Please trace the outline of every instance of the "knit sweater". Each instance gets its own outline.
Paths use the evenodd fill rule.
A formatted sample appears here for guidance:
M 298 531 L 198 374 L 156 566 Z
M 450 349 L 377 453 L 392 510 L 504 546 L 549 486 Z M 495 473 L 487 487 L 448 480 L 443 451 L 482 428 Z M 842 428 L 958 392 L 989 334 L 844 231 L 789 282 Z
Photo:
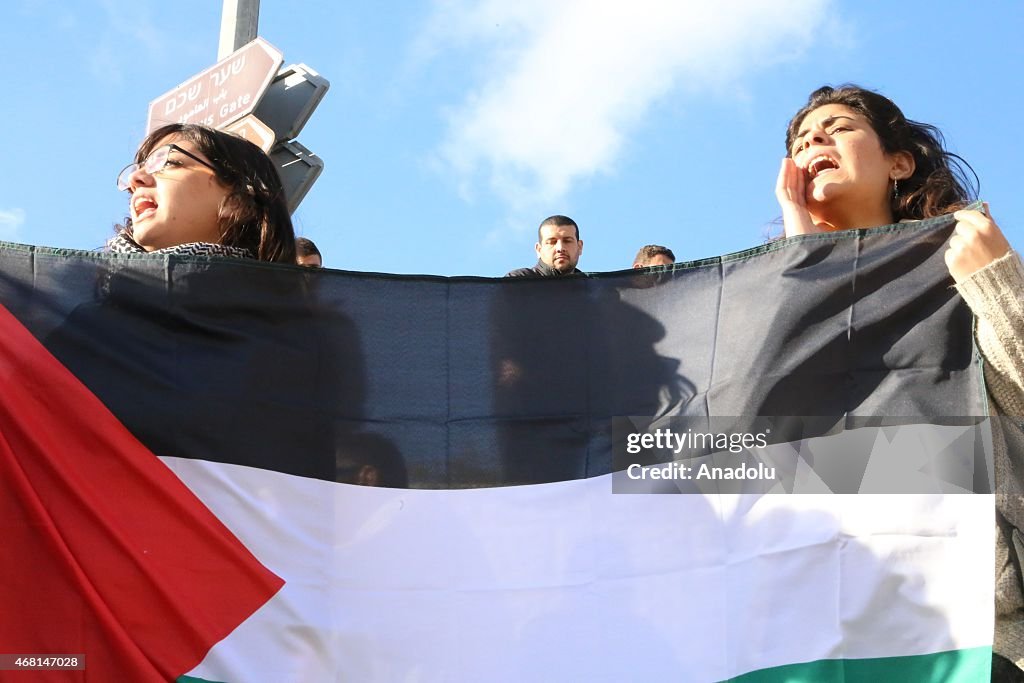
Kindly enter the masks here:
M 1020 565 L 1024 552 L 1024 452 L 1022 431 L 1010 425 L 1024 420 L 1024 266 L 1016 253 L 1012 251 L 974 274 L 956 287 L 976 317 L 975 338 L 984 360 L 984 372 L 992 414 L 1006 415 L 1005 422 L 997 422 L 993 435 L 995 467 L 997 523 L 995 595 L 996 619 L 994 651 L 1024 669 L 1024 595 Z

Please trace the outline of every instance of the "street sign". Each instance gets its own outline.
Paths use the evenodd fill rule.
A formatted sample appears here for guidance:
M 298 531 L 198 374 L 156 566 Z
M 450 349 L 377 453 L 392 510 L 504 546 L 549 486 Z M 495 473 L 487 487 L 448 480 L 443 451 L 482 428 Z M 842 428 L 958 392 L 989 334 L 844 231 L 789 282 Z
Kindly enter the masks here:
M 297 142 L 291 141 L 280 142 L 271 152 L 270 156 L 280 175 L 286 194 L 289 211 L 293 213 L 323 169 L 323 161 L 309 150 Z
M 223 131 L 233 133 L 257 145 L 268 154 L 277 140 L 273 130 L 253 114 L 249 114 L 235 122 L 223 127 Z
M 214 65 L 154 100 L 150 103 L 146 134 L 168 123 L 192 123 L 221 128 L 253 112 L 283 63 L 283 53 L 261 38 L 257 38 Z
M 279 140 L 291 140 L 297 136 L 329 88 L 329 81 L 304 64 L 293 64 L 281 69 L 261 100 L 254 114 L 263 122 L 272 129 Z

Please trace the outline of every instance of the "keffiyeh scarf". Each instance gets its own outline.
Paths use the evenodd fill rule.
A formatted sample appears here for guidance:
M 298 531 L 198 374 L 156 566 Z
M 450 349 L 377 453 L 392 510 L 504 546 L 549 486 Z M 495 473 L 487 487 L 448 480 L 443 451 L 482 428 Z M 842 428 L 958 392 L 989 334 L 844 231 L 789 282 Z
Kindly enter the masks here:
M 107 242 L 106 247 L 107 252 L 122 254 L 142 253 L 188 255 L 233 257 L 238 258 L 254 258 L 253 254 L 247 249 L 213 243 L 201 242 L 188 243 L 148 252 L 138 244 L 125 232 L 121 231 Z

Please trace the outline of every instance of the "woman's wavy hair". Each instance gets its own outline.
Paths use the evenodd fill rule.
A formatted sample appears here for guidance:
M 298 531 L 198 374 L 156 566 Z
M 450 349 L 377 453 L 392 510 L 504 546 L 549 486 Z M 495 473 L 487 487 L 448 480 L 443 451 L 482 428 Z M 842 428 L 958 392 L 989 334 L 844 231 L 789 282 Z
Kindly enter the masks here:
M 853 84 L 844 84 L 837 87 L 825 86 L 812 92 L 805 106 L 796 113 L 789 123 L 786 136 L 787 155 L 792 155 L 792 144 L 805 116 L 819 107 L 832 104 L 845 106 L 864 116 L 880 139 L 885 153 L 909 152 L 915 160 L 915 170 L 909 178 L 899 180 L 899 196 L 890 200 L 895 221 L 907 219 L 914 220 L 932 217 L 959 209 L 976 197 L 979 187 L 977 176 L 967 162 L 956 154 L 946 151 L 944 138 L 937 127 L 907 119 L 894 102 L 882 95 Z
M 273 162 L 258 146 L 238 136 L 201 125 L 173 123 L 157 128 L 143 140 L 135 156 L 135 162 L 141 164 L 165 138 L 172 135 L 192 143 L 215 169 L 218 178 L 230 191 L 220 204 L 218 218 L 221 231 L 220 244 L 246 249 L 261 261 L 295 263 L 295 237 L 282 183 Z M 124 224 L 131 233 L 131 223 L 129 218 Z

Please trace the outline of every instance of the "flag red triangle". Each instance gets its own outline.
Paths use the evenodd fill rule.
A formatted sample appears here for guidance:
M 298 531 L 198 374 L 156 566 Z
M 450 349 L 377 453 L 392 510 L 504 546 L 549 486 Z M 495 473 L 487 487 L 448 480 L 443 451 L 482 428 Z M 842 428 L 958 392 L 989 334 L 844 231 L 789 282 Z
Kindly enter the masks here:
M 105 406 L 41 345 L 5 307 L 0 306 L 0 499 L 0 537 L 3 543 L 0 573 L 0 654 L 86 654 L 85 672 L 33 672 L 32 681 L 171 681 L 193 669 L 208 651 L 275 594 L 284 582 L 260 563 L 187 487 L 107 410 Z

